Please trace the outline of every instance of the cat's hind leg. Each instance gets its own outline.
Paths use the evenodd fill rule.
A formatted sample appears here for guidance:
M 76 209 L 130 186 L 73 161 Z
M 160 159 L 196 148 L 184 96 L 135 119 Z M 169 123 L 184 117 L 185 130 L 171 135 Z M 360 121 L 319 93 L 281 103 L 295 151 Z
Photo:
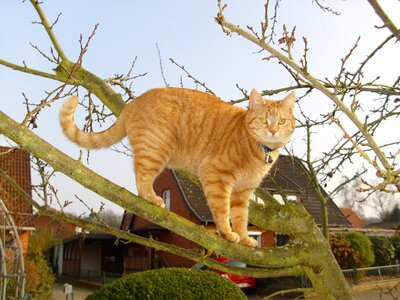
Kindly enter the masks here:
M 146 147 L 146 149 L 141 149 L 140 147 L 136 147 L 134 151 L 134 164 L 136 181 L 136 185 L 138 190 L 139 196 L 143 198 L 160 207 L 165 208 L 165 204 L 162 198 L 156 195 L 154 190 L 153 185 L 155 179 L 158 175 L 164 168 L 168 159 L 167 155 L 158 150 L 153 150 Z

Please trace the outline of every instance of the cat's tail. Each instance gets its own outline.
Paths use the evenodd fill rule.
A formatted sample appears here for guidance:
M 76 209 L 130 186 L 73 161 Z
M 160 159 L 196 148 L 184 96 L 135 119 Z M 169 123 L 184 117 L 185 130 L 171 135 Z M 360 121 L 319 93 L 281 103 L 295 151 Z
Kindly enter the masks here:
M 109 128 L 101 132 L 96 133 L 92 132 L 85 132 L 79 129 L 76 124 L 74 120 L 74 115 L 76 108 L 78 104 L 78 97 L 72 96 L 64 103 L 60 110 L 59 115 L 59 119 L 61 127 L 64 133 L 68 139 L 80 146 L 89 149 L 96 149 L 100 148 L 109 147 L 116 143 L 126 136 L 125 129 L 120 119 L 119 119 Z

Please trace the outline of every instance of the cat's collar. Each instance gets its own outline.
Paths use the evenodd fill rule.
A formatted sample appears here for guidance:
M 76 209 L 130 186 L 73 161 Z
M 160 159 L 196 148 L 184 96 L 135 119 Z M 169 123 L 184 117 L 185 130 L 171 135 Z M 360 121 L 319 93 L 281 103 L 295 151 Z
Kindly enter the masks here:
M 274 149 L 272 149 L 267 146 L 260 143 L 260 147 L 261 147 L 263 151 L 265 156 L 264 157 L 264 162 L 267 163 L 271 163 L 269 164 L 273 163 L 273 159 L 271 154 Z

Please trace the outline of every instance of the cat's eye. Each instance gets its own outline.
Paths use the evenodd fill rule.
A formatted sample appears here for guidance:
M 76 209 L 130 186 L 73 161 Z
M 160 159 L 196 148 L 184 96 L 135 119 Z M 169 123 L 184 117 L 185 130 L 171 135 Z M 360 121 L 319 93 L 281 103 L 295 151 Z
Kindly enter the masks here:
M 267 119 L 263 117 L 261 117 L 258 119 L 261 124 L 266 124 L 267 123 Z
M 285 118 L 281 118 L 280 120 L 279 118 L 278 124 L 280 125 L 284 125 L 286 121 L 286 119 Z

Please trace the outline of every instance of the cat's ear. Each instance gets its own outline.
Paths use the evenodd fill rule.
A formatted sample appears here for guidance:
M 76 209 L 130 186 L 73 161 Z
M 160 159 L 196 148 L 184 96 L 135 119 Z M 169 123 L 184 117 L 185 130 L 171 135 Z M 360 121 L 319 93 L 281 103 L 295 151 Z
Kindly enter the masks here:
M 296 97 L 295 92 L 290 92 L 281 102 L 281 107 L 288 110 L 292 112 L 294 109 L 295 99 Z
M 261 95 L 259 93 L 256 89 L 252 89 L 249 96 L 249 109 L 252 110 L 256 109 L 261 106 L 265 102 Z

